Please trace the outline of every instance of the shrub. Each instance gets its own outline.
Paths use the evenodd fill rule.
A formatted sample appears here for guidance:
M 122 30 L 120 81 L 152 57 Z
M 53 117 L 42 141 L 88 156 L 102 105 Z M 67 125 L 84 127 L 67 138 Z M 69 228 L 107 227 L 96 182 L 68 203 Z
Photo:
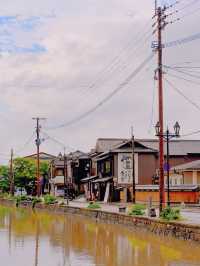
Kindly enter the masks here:
M 129 215 L 143 216 L 145 213 L 145 209 L 147 208 L 143 205 L 139 204 L 136 204 L 132 206 L 129 212 Z
M 100 209 L 101 207 L 98 203 L 94 202 L 90 202 L 87 208 L 90 209 Z
M 162 219 L 170 221 L 175 220 L 179 220 L 181 219 L 180 210 L 181 209 L 175 208 L 167 207 L 161 212 L 160 216 Z
M 51 195 L 45 195 L 44 198 L 44 203 L 47 204 L 55 204 L 57 201 L 55 196 Z

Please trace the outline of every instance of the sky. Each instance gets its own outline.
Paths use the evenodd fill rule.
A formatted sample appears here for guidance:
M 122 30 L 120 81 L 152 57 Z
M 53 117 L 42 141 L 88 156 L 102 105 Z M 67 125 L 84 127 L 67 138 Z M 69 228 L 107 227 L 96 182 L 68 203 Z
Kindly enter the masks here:
M 32 1 L 22 0 L 0 0 L 1 7 L 0 20 L 0 88 L 1 92 L 0 103 L 0 130 L 1 134 L 0 143 L 0 163 L 5 163 L 9 158 L 10 149 L 13 148 L 16 156 L 28 155 L 35 152 L 35 122 L 32 117 L 42 117 L 47 119 L 41 121 L 41 150 L 56 155 L 66 146 L 67 152 L 79 149 L 86 152 L 95 147 L 96 139 L 106 137 L 129 138 L 132 125 L 136 138 L 154 138 L 155 133 L 154 126 L 158 120 L 157 103 L 157 83 L 154 79 L 154 73 L 157 66 L 157 58 L 155 52 L 153 58 L 127 83 L 127 79 L 152 53 L 151 43 L 156 40 L 156 34 L 152 34 L 153 30 L 152 25 L 154 21 L 154 0 L 61 0 L 57 1 L 49 0 L 36 0 Z M 200 39 L 194 41 L 164 49 L 163 64 L 169 66 L 188 67 L 196 67 L 180 71 L 191 71 L 186 74 L 166 67 L 164 73 L 164 104 L 165 126 L 172 130 L 176 121 L 180 122 L 182 135 L 200 129 L 198 124 L 200 92 L 198 88 L 198 66 L 200 66 L 199 45 Z M 200 0 L 183 0 L 173 7 L 167 10 L 167 14 L 172 13 L 167 19 L 168 24 L 163 32 L 163 39 L 164 43 L 184 38 L 199 32 L 200 8 Z M 168 6 L 176 1 L 158 1 L 159 4 Z M 178 88 L 178 92 L 167 83 L 166 79 Z M 83 118 L 78 118 L 92 109 L 96 109 Z M 112 93 L 116 88 L 120 88 L 113 96 Z M 198 134 L 189 138 L 200 138 Z M 68 124 L 77 119 L 77 123 Z M 108 96 L 108 101 L 102 102 Z

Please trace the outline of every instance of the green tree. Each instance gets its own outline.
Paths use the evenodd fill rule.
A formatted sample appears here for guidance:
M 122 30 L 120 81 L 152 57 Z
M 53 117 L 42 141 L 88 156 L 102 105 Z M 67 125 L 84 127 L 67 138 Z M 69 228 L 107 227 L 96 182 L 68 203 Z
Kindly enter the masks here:
M 42 161 L 40 163 L 40 175 L 44 177 L 48 176 L 49 170 L 49 162 L 43 161 Z
M 24 188 L 28 191 L 29 189 L 30 191 L 33 186 L 36 178 L 36 165 L 34 161 L 29 159 L 21 158 L 16 158 L 14 161 L 14 176 L 15 186 L 17 187 Z
M 9 180 L 9 167 L 7 166 L 2 165 L 1 167 L 0 165 L 0 190 L 3 192 L 8 192 L 9 190 L 10 183 Z

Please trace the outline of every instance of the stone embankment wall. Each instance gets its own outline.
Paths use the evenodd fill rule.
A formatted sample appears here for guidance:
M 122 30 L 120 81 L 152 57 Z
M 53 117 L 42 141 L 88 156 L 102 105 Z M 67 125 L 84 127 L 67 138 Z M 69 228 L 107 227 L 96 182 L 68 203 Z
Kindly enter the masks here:
M 134 228 L 138 228 L 142 230 L 146 230 L 158 235 L 175 237 L 176 238 L 186 240 L 195 241 L 200 243 L 200 226 L 190 225 L 185 224 L 182 222 L 167 222 L 154 218 L 142 217 L 126 215 L 127 214 L 114 213 L 98 210 L 94 210 L 83 208 L 67 206 L 60 206 L 56 204 L 50 205 L 39 204 L 35 205 L 35 209 L 41 209 L 50 211 L 58 213 L 65 213 L 78 215 L 82 215 L 88 217 L 108 223 L 118 224 L 128 226 Z M 5 205 L 14 206 L 15 202 L 8 200 L 0 199 L 0 203 Z M 20 207 L 26 207 L 31 208 L 33 204 L 24 202 L 20 204 Z

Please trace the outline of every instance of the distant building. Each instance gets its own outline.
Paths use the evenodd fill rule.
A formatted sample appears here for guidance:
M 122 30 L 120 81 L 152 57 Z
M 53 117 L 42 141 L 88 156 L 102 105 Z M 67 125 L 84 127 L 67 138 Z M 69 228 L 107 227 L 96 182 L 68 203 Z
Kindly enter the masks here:
M 47 161 L 49 162 L 55 159 L 57 157 L 55 156 L 54 155 L 43 152 L 40 152 L 39 155 L 40 160 L 43 161 Z M 23 157 L 23 158 L 28 159 L 37 160 L 37 153 L 29 155 Z
M 66 181 L 68 185 L 72 185 L 75 190 L 77 194 L 82 193 L 84 192 L 82 183 L 81 182 L 82 179 L 90 175 L 90 171 L 91 167 L 90 162 L 91 162 L 90 158 L 88 154 L 80 151 L 75 151 L 75 152 L 67 154 L 66 157 L 66 177 L 67 175 Z M 50 177 L 51 189 L 51 193 L 55 195 L 58 195 L 63 196 L 64 194 L 64 184 L 65 186 L 64 177 L 64 158 L 60 159 L 61 158 L 57 157 L 51 162 L 50 170 L 51 179 Z
M 90 154 L 92 162 L 91 176 L 82 180 L 84 184 L 86 196 L 92 200 L 94 193 L 99 200 L 131 200 L 132 190 L 132 147 L 130 139 L 121 139 L 101 138 L 97 140 L 96 147 L 92 150 Z M 159 144 L 157 139 L 135 139 L 135 153 L 134 157 L 135 161 L 135 171 L 136 189 L 142 196 L 140 199 L 147 201 L 150 195 L 148 192 L 151 186 L 155 191 L 158 195 L 159 174 L 159 155 L 158 148 Z M 171 167 L 190 162 L 193 162 L 200 159 L 200 140 L 183 140 L 179 139 L 170 141 L 170 165 Z M 176 185 L 175 192 L 180 191 L 184 188 L 183 186 L 179 189 L 176 187 L 182 183 Z M 190 186 L 190 191 L 197 191 L 198 189 Z M 165 161 L 166 159 L 166 146 L 165 148 Z M 159 200 L 159 195 L 155 196 Z

